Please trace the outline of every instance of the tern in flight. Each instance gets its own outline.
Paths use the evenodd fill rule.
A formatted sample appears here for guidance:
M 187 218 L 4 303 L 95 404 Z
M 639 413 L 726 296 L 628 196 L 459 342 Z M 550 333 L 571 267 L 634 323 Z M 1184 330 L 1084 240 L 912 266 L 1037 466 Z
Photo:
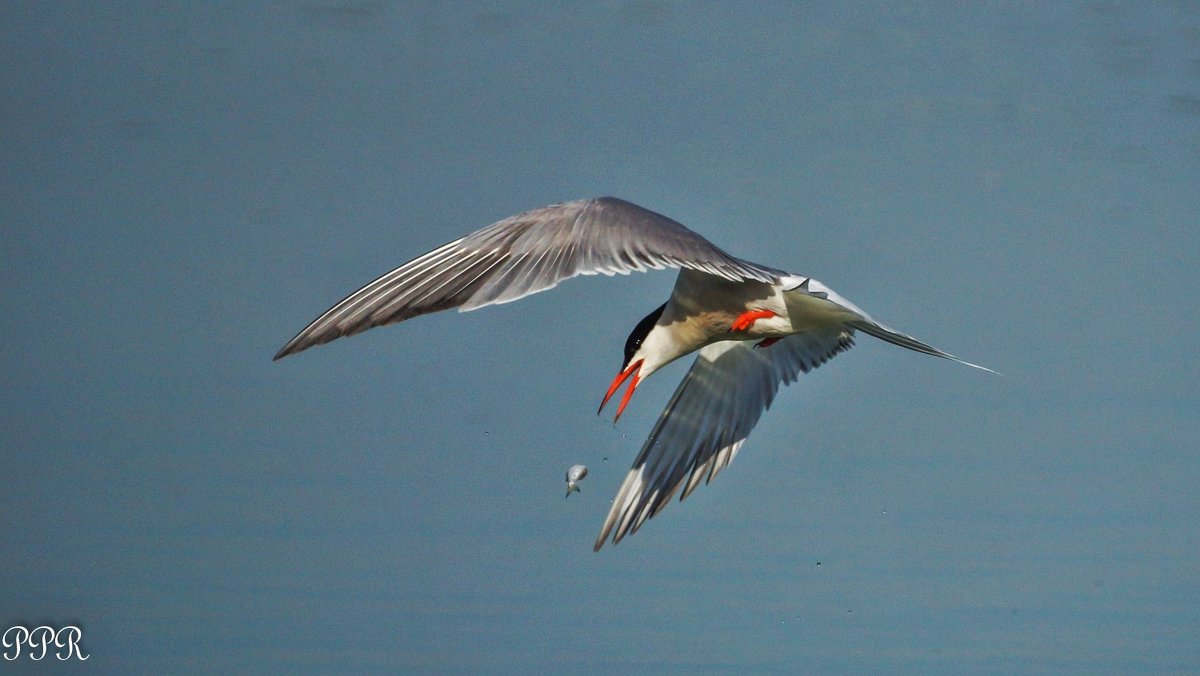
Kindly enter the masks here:
M 856 330 L 908 349 L 986 370 L 881 324 L 820 281 L 735 258 L 676 221 L 618 198 L 604 197 L 552 205 L 511 216 L 411 260 L 359 289 L 318 317 L 278 351 L 275 360 L 339 338 L 432 312 L 456 308 L 461 312 L 512 301 L 555 287 L 559 282 L 579 275 L 618 274 L 673 267 L 680 270 L 670 297 L 635 326 L 626 341 L 622 366 L 602 399 L 600 411 L 627 380 L 614 420 L 619 418 L 639 383 L 668 363 L 696 351 L 697 357 L 658 419 L 620 487 L 593 547 L 598 551 L 611 534 L 614 545 L 661 511 L 677 491 L 684 500 L 702 481 L 709 482 L 733 459 L 780 387 L 851 347 Z

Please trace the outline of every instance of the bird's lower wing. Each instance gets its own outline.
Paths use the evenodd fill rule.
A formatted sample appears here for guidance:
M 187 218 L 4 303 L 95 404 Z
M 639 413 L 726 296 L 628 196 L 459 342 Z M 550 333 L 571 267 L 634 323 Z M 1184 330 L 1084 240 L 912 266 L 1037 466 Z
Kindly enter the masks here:
M 421 256 L 385 274 L 347 297 L 309 324 L 276 354 L 275 359 L 348 335 L 424 314 L 457 307 L 464 311 L 517 299 L 555 287 L 559 282 L 578 275 L 619 274 L 671 267 L 693 269 L 731 280 L 775 281 L 783 273 L 734 258 L 676 221 L 617 198 L 605 197 L 549 206 L 512 216 Z
M 722 341 L 703 348 L 656 423 L 619 490 L 593 548 L 599 550 L 611 534 L 614 545 L 664 508 L 682 485 L 681 501 L 703 481 L 709 481 L 729 464 L 761 416 L 773 400 L 781 384 L 787 384 L 853 345 L 853 330 L 834 327 L 789 336 L 766 348 L 754 349 L 752 341 Z

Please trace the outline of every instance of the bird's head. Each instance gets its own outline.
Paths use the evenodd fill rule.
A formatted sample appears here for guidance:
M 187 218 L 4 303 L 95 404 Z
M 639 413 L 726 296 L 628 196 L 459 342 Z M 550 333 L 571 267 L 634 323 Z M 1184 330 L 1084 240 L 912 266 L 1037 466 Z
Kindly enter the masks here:
M 624 360 L 620 371 L 614 379 L 604 397 L 597 414 L 602 411 L 605 405 L 626 379 L 632 378 L 619 406 L 614 421 L 618 419 L 628 403 L 640 380 L 648 376 L 668 361 L 661 358 L 658 341 L 650 340 L 651 334 L 665 333 L 665 327 L 659 327 L 657 323 L 666 307 L 664 303 L 641 320 L 633 329 L 627 339 L 624 350 Z

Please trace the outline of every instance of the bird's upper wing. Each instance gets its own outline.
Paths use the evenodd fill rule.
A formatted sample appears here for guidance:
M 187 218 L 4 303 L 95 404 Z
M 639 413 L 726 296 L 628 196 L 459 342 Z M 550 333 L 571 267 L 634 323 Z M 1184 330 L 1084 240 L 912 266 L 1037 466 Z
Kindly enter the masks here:
M 560 281 L 579 275 L 605 274 L 610 275 L 668 267 L 698 270 L 730 280 L 775 281 L 784 273 L 734 258 L 699 235 L 673 220 L 617 198 L 604 197 L 553 205 L 512 216 L 434 250 L 395 269 L 364 286 L 321 315 L 284 346 L 275 359 L 370 328 L 454 307 L 467 311 L 488 305 L 512 301 L 556 286 Z
M 766 408 L 771 404 L 781 384 L 787 384 L 853 345 L 853 328 L 832 327 L 825 329 L 791 335 L 766 348 L 754 349 L 752 341 L 723 341 L 706 346 L 700 352 L 655 425 L 623 483 L 604 522 L 594 547 L 598 551 L 611 533 L 614 545 L 664 508 L 682 485 L 681 500 L 687 497 L 702 480 L 709 481 L 731 461 Z

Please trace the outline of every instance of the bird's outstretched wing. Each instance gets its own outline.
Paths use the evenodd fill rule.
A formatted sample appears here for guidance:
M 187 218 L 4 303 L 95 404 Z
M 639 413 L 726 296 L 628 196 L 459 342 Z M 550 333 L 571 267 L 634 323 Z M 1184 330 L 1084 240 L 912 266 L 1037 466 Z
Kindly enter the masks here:
M 732 460 L 763 413 L 770 406 L 781 384 L 787 384 L 853 345 L 853 328 L 832 327 L 825 329 L 791 335 L 764 349 L 754 349 L 752 341 L 723 341 L 709 345 L 699 351 L 698 356 L 657 421 L 618 492 L 593 548 L 599 550 L 611 533 L 614 545 L 664 508 L 682 485 L 682 501 L 703 481 L 710 481 Z
M 332 307 L 301 331 L 273 357 L 277 359 L 341 337 L 427 313 L 458 307 L 462 311 L 512 301 L 556 286 L 561 281 L 579 275 L 618 274 L 670 267 L 695 269 L 730 280 L 775 281 L 784 273 L 735 258 L 674 220 L 612 196 L 553 205 L 512 216 L 427 253 L 379 277 Z

